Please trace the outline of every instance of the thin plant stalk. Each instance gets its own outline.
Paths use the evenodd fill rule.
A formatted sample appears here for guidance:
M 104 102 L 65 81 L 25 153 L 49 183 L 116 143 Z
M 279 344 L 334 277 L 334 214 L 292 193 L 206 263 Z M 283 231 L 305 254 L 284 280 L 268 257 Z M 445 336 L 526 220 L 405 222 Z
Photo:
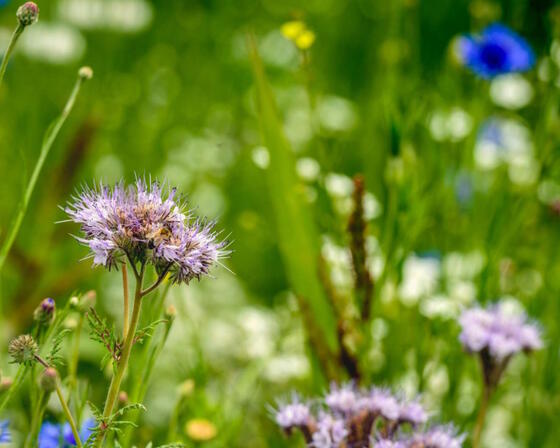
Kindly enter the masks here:
M 480 440 L 483 428 L 488 407 L 489 401 L 491 394 L 491 390 L 485 383 L 483 393 L 479 410 L 473 434 L 472 448 L 480 448 Z
M 71 390 L 74 388 L 77 382 L 77 371 L 79 359 L 80 341 L 80 336 L 82 331 L 84 320 L 84 314 L 81 312 L 78 321 L 75 332 L 74 341 L 72 352 L 69 365 L 69 382 Z
M 155 363 L 167 340 L 171 326 L 167 324 L 163 335 L 158 344 L 154 346 L 154 339 L 152 335 L 148 343 L 145 343 L 145 348 L 142 354 L 140 363 L 144 368 L 139 377 L 135 378 L 129 398 L 134 403 L 142 403 L 146 394 Z M 156 315 L 161 316 L 163 312 L 164 303 L 171 284 L 170 282 L 165 285 L 161 295 L 157 298 L 156 309 Z M 134 427 L 131 425 L 125 429 L 123 439 L 123 446 L 129 446 Z M 127 415 L 127 419 L 135 424 L 139 416 L 138 411 L 134 410 Z
M 122 263 L 123 292 L 123 335 L 123 339 L 126 339 L 129 325 L 129 299 L 128 282 L 128 278 L 127 267 L 126 263 Z
M 63 409 L 65 415 L 70 425 L 77 447 L 80 448 L 83 446 L 81 442 L 78 430 L 75 422 L 73 418 L 70 410 L 62 393 L 58 380 L 57 379 L 56 386 L 56 393 Z
M 19 22 L 11 37 L 9 44 L 7 48 L 0 67 L 0 86 L 1 86 L 8 63 L 12 53 L 19 38 L 24 30 L 25 26 L 20 23 Z
M 33 446 L 38 437 L 39 430 L 43 417 L 46 406 L 48 402 L 49 395 L 50 395 L 41 390 L 39 397 L 37 406 L 35 406 L 32 418 L 29 436 L 26 440 L 25 444 L 25 448 L 28 448 Z
M 45 161 L 51 149 L 54 142 L 71 111 L 74 105 L 84 80 L 89 79 L 80 74 L 61 114 L 47 130 L 40 153 L 18 208 L 17 213 L 13 222 L 9 229 L 9 232 L 0 249 L 0 272 L 1 272 L 6 259 L 18 233 L 26 213 L 31 198 L 39 176 Z
M 130 326 L 123 346 L 120 360 L 118 362 L 117 369 L 112 378 L 106 400 L 103 413 L 103 421 L 108 420 L 112 414 L 119 394 L 121 383 L 125 373 L 129 360 L 140 315 L 142 299 L 142 286 L 144 275 L 144 270 L 145 266 L 143 264 L 139 273 L 135 272 L 136 280 L 136 284 L 133 307 L 132 314 L 130 321 Z M 105 435 L 103 431 L 98 434 L 95 447 L 100 447 L 102 446 Z
M 12 397 L 15 392 L 22 384 L 28 371 L 26 366 L 21 365 L 18 370 L 12 384 L 7 391 L 3 399 L 0 403 L 0 413 L 3 410 Z

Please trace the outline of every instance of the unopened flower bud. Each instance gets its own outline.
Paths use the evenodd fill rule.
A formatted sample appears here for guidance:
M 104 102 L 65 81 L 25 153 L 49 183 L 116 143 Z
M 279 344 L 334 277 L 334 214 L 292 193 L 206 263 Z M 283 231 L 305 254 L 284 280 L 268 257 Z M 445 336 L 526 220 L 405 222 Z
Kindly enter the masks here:
M 94 290 L 88 290 L 81 298 L 80 303 L 82 307 L 84 310 L 88 310 L 90 307 L 94 307 L 96 303 L 96 291 Z
M 174 305 L 169 305 L 165 311 L 165 317 L 169 322 L 173 321 L 176 316 L 177 312 L 177 311 Z
M 195 383 L 193 379 L 188 379 L 179 385 L 178 390 L 179 394 L 183 397 L 187 397 L 187 396 L 191 395 L 194 390 L 195 386 Z
M 6 391 L 11 387 L 13 383 L 13 379 L 10 377 L 2 377 L 2 379 L 0 381 L 0 392 Z
M 75 296 L 70 299 L 70 303 L 71 307 L 77 311 L 82 312 L 87 312 L 90 308 L 95 306 L 96 302 L 96 292 L 93 290 L 91 290 L 78 297 Z
M 25 27 L 33 24 L 38 21 L 39 13 L 39 9 L 36 3 L 29 1 L 20 6 L 16 12 L 16 16 L 21 26 Z
M 48 393 L 53 392 L 56 388 L 58 377 L 57 371 L 54 368 L 50 367 L 44 370 L 41 375 L 39 379 L 39 385 L 44 391 Z
M 90 80 L 93 76 L 93 71 L 91 67 L 87 66 L 84 66 L 80 68 L 78 73 L 80 78 L 84 80 Z
M 120 405 L 123 406 L 127 405 L 129 401 L 129 399 L 128 395 L 126 391 L 120 391 L 118 396 L 118 400 Z
M 26 364 L 28 365 L 33 363 L 38 352 L 38 347 L 32 336 L 28 335 L 20 335 L 14 339 L 10 342 L 8 348 L 8 352 L 12 359 L 14 363 L 22 364 Z
M 207 441 L 213 439 L 217 434 L 217 430 L 214 424 L 208 420 L 204 419 L 191 419 L 186 423 L 185 428 L 185 433 L 192 439 L 196 441 Z
M 51 298 L 44 298 L 34 312 L 34 320 L 40 324 L 46 326 L 50 325 L 53 321 L 55 316 L 55 301 Z

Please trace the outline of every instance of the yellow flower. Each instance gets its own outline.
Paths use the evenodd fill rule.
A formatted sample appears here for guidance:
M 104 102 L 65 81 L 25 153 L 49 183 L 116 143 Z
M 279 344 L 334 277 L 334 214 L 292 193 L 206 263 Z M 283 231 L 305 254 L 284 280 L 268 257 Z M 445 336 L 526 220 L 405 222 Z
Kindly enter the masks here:
M 217 435 L 217 430 L 213 423 L 205 419 L 191 419 L 186 423 L 185 428 L 185 432 L 192 440 L 199 441 L 207 441 L 212 439 Z
M 301 21 L 291 21 L 283 24 L 281 28 L 281 31 L 285 38 L 292 40 L 294 40 L 306 30 L 305 24 Z
M 304 30 L 295 40 L 295 43 L 298 48 L 302 50 L 306 50 L 310 48 L 313 44 L 315 40 L 315 35 L 312 31 L 308 30 Z

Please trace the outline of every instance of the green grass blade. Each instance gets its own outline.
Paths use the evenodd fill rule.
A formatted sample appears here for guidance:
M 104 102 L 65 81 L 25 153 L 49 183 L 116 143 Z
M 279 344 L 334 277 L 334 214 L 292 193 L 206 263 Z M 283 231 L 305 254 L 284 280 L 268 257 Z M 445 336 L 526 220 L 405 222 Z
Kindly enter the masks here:
M 336 319 L 319 279 L 319 248 L 317 232 L 303 196 L 304 191 L 295 171 L 295 157 L 288 141 L 283 132 L 271 88 L 266 77 L 254 40 L 249 36 L 250 53 L 256 83 L 258 111 L 263 142 L 270 154 L 270 164 L 266 171 L 271 205 L 274 211 L 279 246 L 288 278 L 295 293 L 308 303 L 310 312 L 323 339 L 331 352 L 335 352 L 337 348 L 336 329 Z

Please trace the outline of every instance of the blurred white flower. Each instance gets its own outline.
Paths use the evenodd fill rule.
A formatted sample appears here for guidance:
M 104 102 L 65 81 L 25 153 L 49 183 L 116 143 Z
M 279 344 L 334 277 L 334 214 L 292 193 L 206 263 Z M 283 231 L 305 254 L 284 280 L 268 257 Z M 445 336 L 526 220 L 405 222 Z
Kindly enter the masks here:
M 330 237 L 325 235 L 323 239 L 321 250 L 322 255 L 329 266 L 332 284 L 339 288 L 346 289 L 352 288 L 353 283 L 352 261 L 350 250 L 346 247 L 337 245 Z
M 481 272 L 485 264 L 485 255 L 479 251 L 473 251 L 469 253 L 451 252 L 444 255 L 443 260 L 443 271 L 448 281 L 455 282 L 459 280 L 471 280 Z
M 316 112 L 318 120 L 322 128 L 328 131 L 335 132 L 340 132 L 352 130 L 357 125 L 358 115 L 355 106 L 352 102 L 344 98 L 330 95 L 324 97 L 319 100 Z
M 293 354 L 287 354 L 283 355 L 279 355 L 268 360 L 265 367 L 264 376 L 269 381 L 278 383 L 303 378 L 308 375 L 310 369 L 307 357 L 303 354 L 299 355 Z
M 352 179 L 349 177 L 341 174 L 333 173 L 329 173 L 325 178 L 325 187 L 327 191 L 331 196 L 336 197 L 347 197 L 351 195 L 353 191 L 354 187 Z
M 532 99 L 534 94 L 532 86 L 522 75 L 514 73 L 499 76 L 493 79 L 490 86 L 490 96 L 492 100 L 496 105 L 509 109 L 516 110 L 524 107 L 529 104 Z
M 269 165 L 270 161 L 270 155 L 267 148 L 260 146 L 252 150 L 252 159 L 256 166 L 262 169 L 267 169 Z
M 548 205 L 552 204 L 560 199 L 560 184 L 550 179 L 548 179 L 541 182 L 538 187 L 538 197 L 541 202 Z
M 432 136 L 437 141 L 446 141 L 457 142 L 463 139 L 470 134 L 473 126 L 472 119 L 468 113 L 459 107 L 455 107 L 448 111 L 437 111 L 433 113 L 429 120 L 428 126 Z
M 371 220 L 376 218 L 380 216 L 382 212 L 382 208 L 381 204 L 374 195 L 370 192 L 366 192 L 363 198 L 364 216 L 366 220 Z
M 24 54 L 30 58 L 39 60 L 53 64 L 65 64 L 77 61 L 83 56 L 86 46 L 86 41 L 79 31 L 69 25 L 50 23 L 42 21 L 28 28 L 21 38 L 19 48 Z
M 297 172 L 300 178 L 306 181 L 311 182 L 317 180 L 320 173 L 320 166 L 318 162 L 314 159 L 309 157 L 305 157 L 297 160 L 296 167 Z
M 297 49 L 289 40 L 285 39 L 279 30 L 275 30 L 268 33 L 260 42 L 259 49 L 260 54 L 264 62 L 270 65 L 284 68 L 296 66 L 298 53 Z
M 540 168 L 538 161 L 534 157 L 534 151 L 532 139 L 529 129 L 519 121 L 513 119 L 493 118 L 486 121 L 480 129 L 474 151 L 475 162 L 480 169 L 491 170 L 503 164 L 507 164 L 510 179 L 513 183 L 524 185 L 534 183 L 537 179 Z
M 295 151 L 303 150 L 306 143 L 310 141 L 313 136 L 311 118 L 308 112 L 308 109 L 303 107 L 292 107 L 286 112 L 284 122 L 284 131 L 287 138 L 292 144 Z
M 459 314 L 460 309 L 458 304 L 445 295 L 435 295 L 422 300 L 419 308 L 421 314 L 431 319 L 435 318 L 450 319 L 456 318 Z
M 131 33 L 140 31 L 144 29 L 151 23 L 153 16 L 153 12 L 151 4 L 145 0 L 61 0 L 58 4 L 58 15 L 64 20 L 84 29 L 109 29 L 113 31 L 127 32 Z
M 422 257 L 412 254 L 405 261 L 403 267 L 403 277 L 402 282 L 399 287 L 399 296 L 402 303 L 409 306 L 416 304 L 420 298 L 432 295 L 437 289 L 440 276 L 440 260 L 430 257 Z

